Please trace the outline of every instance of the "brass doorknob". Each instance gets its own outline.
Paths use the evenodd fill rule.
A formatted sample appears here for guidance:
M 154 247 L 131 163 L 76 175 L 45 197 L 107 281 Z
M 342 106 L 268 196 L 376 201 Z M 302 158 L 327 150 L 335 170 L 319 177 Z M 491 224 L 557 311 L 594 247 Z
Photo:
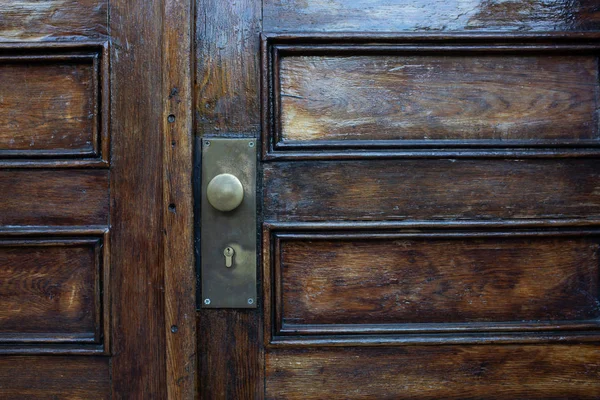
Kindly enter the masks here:
M 210 204 L 217 210 L 225 212 L 234 210 L 236 208 L 242 203 L 244 195 L 244 189 L 239 179 L 235 176 L 231 174 L 221 174 L 214 177 L 209 183 L 207 187 L 207 197 Z

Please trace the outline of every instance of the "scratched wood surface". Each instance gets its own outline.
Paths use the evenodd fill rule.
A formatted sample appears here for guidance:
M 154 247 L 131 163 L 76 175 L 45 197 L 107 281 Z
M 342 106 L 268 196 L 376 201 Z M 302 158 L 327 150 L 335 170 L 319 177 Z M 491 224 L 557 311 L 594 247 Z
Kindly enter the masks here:
M 266 164 L 264 172 L 265 202 L 265 220 L 313 221 L 352 220 L 450 220 L 564 218 L 592 218 L 600 216 L 599 200 L 600 177 L 597 160 L 548 160 L 388 160 L 329 162 L 285 162 Z
M 91 225 L 108 226 L 109 203 L 108 182 L 108 170 L 44 170 L 6 169 L 0 171 L 0 186 L 5 194 L 0 199 L 0 225 L 19 226 L 84 226 Z
M 48 41 L 63 40 L 84 40 L 105 38 L 108 31 L 108 0 L 48 0 L 44 1 L 30 0 L 0 0 L 0 41 L 37 41 L 44 40 Z
M 29 357 L 5 356 L 0 358 L 0 396 L 4 399 L 50 400 L 59 399 L 90 399 L 107 400 L 111 398 L 109 361 L 107 357 L 27 356 Z
M 599 105 L 597 60 L 595 56 L 553 56 L 541 55 L 513 56 L 494 55 L 394 56 L 290 56 L 282 58 L 280 67 L 281 93 L 281 134 L 283 140 L 311 141 L 316 140 L 471 140 L 487 139 L 501 142 L 506 140 L 567 139 L 595 139 L 599 136 L 596 112 Z
M 311 239 L 296 239 L 292 238 L 281 241 L 280 264 L 283 322 L 291 324 L 355 324 L 484 322 L 594 319 L 600 315 L 598 280 L 598 238 L 437 238 L 370 240 L 359 237 L 345 240 Z
M 456 0 L 426 0 L 417 2 L 410 0 L 318 0 L 314 1 L 300 0 L 264 0 L 264 31 L 362 31 L 366 32 L 381 31 L 425 31 L 429 32 L 442 31 L 556 31 L 595 30 L 600 26 L 600 13 L 595 0 L 584 0 L 576 2 L 561 0 L 530 0 L 505 2 L 501 1 L 475 0 L 466 1 Z
M 3 306 L 0 310 L 0 339 L 7 334 L 44 334 L 49 338 L 72 335 L 81 338 L 94 339 L 97 326 L 98 304 L 96 296 L 99 267 L 95 243 L 73 243 L 67 240 L 53 242 L 39 241 L 0 241 L 0 294 L 3 300 Z
M 501 346 L 413 346 L 396 348 L 300 349 L 276 349 L 268 351 L 266 357 L 266 399 L 316 399 L 333 398 L 356 399 L 492 399 L 496 400 L 531 399 L 597 399 L 600 391 L 600 350 L 597 345 Z
M 97 136 L 94 79 L 94 70 L 91 63 L 71 63 L 51 62 L 49 63 L 0 63 L 0 106 L 3 111 L 3 117 L 0 121 L 0 150 L 26 151 L 35 155 L 36 150 L 53 150 L 57 153 L 90 152 L 94 150 L 93 142 L 98 140 Z
M 163 67 L 161 62 L 163 53 L 162 19 L 164 10 L 162 2 L 150 2 L 143 0 L 113 0 L 110 7 L 111 37 L 113 44 L 111 48 L 111 119 L 112 123 L 111 172 L 111 292 L 112 344 L 111 373 L 112 391 L 118 399 L 166 398 L 165 319 L 164 295 L 163 186 L 163 110 L 164 100 L 170 92 L 163 92 Z

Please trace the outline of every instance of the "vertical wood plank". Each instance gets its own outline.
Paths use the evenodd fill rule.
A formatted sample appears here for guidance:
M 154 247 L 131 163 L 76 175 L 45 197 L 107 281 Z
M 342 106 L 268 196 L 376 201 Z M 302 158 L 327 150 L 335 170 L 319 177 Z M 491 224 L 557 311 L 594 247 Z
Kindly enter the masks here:
M 149 399 L 166 398 L 164 294 L 164 269 L 162 223 L 162 129 L 161 110 L 163 106 L 162 89 L 162 23 L 163 1 L 127 0 L 113 0 L 110 13 L 112 42 L 111 58 L 112 128 L 112 160 L 111 173 L 112 277 L 111 281 L 112 299 L 112 393 L 116 399 Z
M 244 0 L 233 2 L 226 2 L 219 0 L 196 0 L 197 11 L 196 40 L 196 81 L 195 85 L 196 105 L 196 123 L 197 135 L 229 135 L 258 137 L 260 129 L 259 97 L 260 79 L 259 35 L 261 28 L 261 0 Z M 261 317 L 259 310 L 201 310 L 198 314 L 198 324 L 199 396 L 203 399 L 260 399 L 264 397 L 263 382 L 264 371 L 263 364 Z M 197 144 L 196 153 L 201 152 Z
M 208 400 L 227 399 L 262 399 L 264 395 L 263 383 L 264 369 L 264 356 L 262 350 L 262 340 L 257 310 L 215 309 L 208 309 L 199 313 L 198 351 L 199 363 L 199 390 L 200 398 Z
M 168 399 L 194 399 L 196 385 L 195 290 L 195 277 L 193 259 L 193 225 L 192 166 L 193 131 L 192 50 L 192 20 L 194 16 L 192 0 L 165 0 L 165 9 L 163 27 L 164 36 L 163 81 L 162 95 L 164 103 L 163 122 L 163 207 L 164 231 L 165 299 L 167 391 Z
M 227 2 L 220 0 L 197 0 L 198 14 L 196 30 L 196 50 L 197 66 L 195 91 L 196 95 L 197 131 L 203 135 L 225 133 L 235 133 L 255 136 L 260 129 L 259 110 L 259 35 L 261 28 L 261 0 L 243 0 L 232 2 Z

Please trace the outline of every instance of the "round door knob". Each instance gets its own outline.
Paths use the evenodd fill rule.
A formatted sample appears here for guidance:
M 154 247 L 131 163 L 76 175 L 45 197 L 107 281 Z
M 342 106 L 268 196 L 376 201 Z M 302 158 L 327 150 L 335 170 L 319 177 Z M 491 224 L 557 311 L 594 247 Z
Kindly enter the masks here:
M 209 183 L 207 187 L 207 197 L 210 204 L 217 210 L 225 212 L 234 210 L 236 208 L 242 203 L 244 195 L 244 190 L 240 181 L 236 176 L 229 174 L 220 174 L 213 178 Z

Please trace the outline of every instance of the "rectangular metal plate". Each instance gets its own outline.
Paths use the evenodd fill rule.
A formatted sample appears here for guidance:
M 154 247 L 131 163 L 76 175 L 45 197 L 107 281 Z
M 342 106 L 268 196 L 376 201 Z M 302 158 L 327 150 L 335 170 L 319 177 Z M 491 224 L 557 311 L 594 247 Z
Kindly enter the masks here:
M 202 174 L 200 239 L 201 243 L 201 304 L 203 308 L 256 308 L 257 285 L 256 232 L 256 138 L 204 138 L 202 142 Z M 219 211 L 211 206 L 206 197 L 206 190 L 209 183 L 216 175 L 227 173 L 237 176 L 244 188 L 244 199 L 239 207 L 229 212 Z M 227 269 L 224 251 L 227 247 L 232 247 L 235 252 L 233 266 Z

